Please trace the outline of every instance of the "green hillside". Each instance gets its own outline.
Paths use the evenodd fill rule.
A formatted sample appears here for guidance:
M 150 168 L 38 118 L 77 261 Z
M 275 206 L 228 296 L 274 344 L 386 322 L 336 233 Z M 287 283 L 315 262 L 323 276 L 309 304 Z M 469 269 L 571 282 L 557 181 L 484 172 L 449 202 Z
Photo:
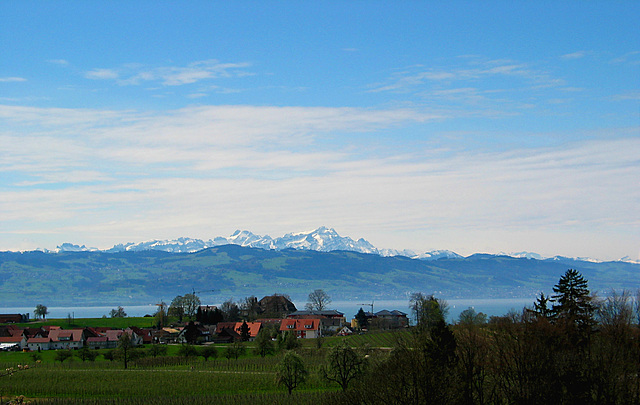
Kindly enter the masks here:
M 575 268 L 588 278 L 593 291 L 626 288 L 635 289 L 640 283 L 640 265 L 618 262 L 601 263 L 567 260 L 536 260 L 487 255 L 476 255 L 466 258 L 425 261 L 403 257 L 387 257 L 343 251 L 323 252 L 297 250 L 274 251 L 227 245 L 187 254 L 152 251 L 112 253 L 96 252 L 73 252 L 55 253 L 29 252 L 0 252 L 0 296 L 5 306 L 22 305 L 44 300 L 50 305 L 118 305 L 148 303 L 196 290 L 214 290 L 222 298 L 283 293 L 302 299 L 313 289 L 322 288 L 329 291 L 334 300 L 372 297 L 392 299 L 403 298 L 410 292 L 420 291 L 450 297 L 527 297 L 549 288 L 567 268 Z

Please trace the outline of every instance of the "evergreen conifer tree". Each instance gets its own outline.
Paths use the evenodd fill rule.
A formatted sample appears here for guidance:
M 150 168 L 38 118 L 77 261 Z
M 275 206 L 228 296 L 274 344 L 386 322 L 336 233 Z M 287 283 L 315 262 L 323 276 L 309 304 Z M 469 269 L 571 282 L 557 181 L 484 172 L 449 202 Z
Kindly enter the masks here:
M 590 326 L 594 323 L 593 319 L 595 308 L 591 301 L 592 300 L 588 286 L 588 282 L 576 269 L 569 269 L 560 279 L 557 285 L 554 286 L 553 290 L 555 294 L 551 297 L 554 304 L 551 310 L 553 316 L 581 327 Z

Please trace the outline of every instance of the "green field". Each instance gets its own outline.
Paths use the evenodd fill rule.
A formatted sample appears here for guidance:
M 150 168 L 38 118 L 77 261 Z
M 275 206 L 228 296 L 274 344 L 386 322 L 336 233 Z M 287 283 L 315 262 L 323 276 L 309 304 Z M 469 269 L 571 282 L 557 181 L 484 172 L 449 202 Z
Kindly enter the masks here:
M 216 345 L 217 357 L 206 360 L 202 357 L 184 357 L 179 355 L 180 345 L 168 345 L 167 356 L 154 357 L 146 356 L 130 364 L 128 369 L 124 370 L 122 362 L 106 360 L 103 355 L 108 350 L 98 350 L 99 356 L 93 361 L 82 361 L 77 355 L 80 351 L 72 351 L 76 356 L 61 363 L 56 360 L 56 351 L 28 352 L 0 352 L 0 369 L 4 370 L 11 367 L 17 370 L 19 365 L 29 365 L 29 369 L 16 371 L 13 375 L 0 377 L 0 395 L 4 400 L 23 395 L 34 403 L 59 404 L 84 403 L 164 404 L 185 403 L 195 404 L 216 402 L 224 404 L 263 403 L 298 403 L 310 401 L 319 404 L 336 402 L 339 396 L 338 387 L 323 380 L 320 375 L 320 367 L 325 363 L 325 355 L 329 348 L 344 340 L 353 346 L 387 347 L 392 346 L 398 335 L 406 332 L 374 332 L 367 334 L 348 337 L 330 337 L 323 340 L 323 347 L 318 349 L 316 339 L 302 340 L 299 350 L 309 374 L 306 382 L 289 397 L 285 388 L 275 384 L 275 368 L 283 354 L 261 357 L 254 355 L 252 343 L 246 343 L 246 353 L 236 359 L 225 359 L 226 345 Z M 104 325 L 104 319 L 87 320 L 86 324 Z M 131 320 L 143 320 L 148 318 L 124 318 Z M 149 346 L 137 350 L 147 351 Z
M 276 385 L 274 367 L 281 360 L 281 355 L 269 356 L 263 358 L 252 355 L 249 347 L 246 355 L 236 360 L 223 358 L 224 346 L 218 347 L 218 358 L 205 361 L 202 357 L 185 358 L 175 355 L 180 346 L 172 346 L 168 356 L 152 358 L 146 357 L 134 362 L 125 371 L 120 361 L 109 361 L 100 356 L 93 362 L 84 362 L 75 357 L 62 363 L 55 361 L 55 350 L 38 353 L 43 359 L 37 363 L 31 357 L 32 353 L 0 353 L 0 367 L 4 370 L 11 367 L 17 370 L 19 364 L 29 364 L 29 369 L 16 371 L 13 375 L 0 377 L 0 395 L 5 399 L 21 395 L 31 400 L 48 400 L 42 403 L 92 403 L 109 403 L 113 401 L 120 403 L 209 403 L 214 400 L 223 403 L 295 403 L 312 400 L 316 403 L 334 402 L 337 388 L 320 379 L 319 370 L 324 360 L 324 350 L 317 351 L 301 350 L 309 375 L 305 384 L 295 391 L 291 399 L 284 388 Z
M 49 319 L 42 321 L 29 322 L 28 327 L 37 328 L 47 325 L 59 326 L 66 329 L 88 327 L 103 327 L 121 329 L 134 326 L 142 328 L 149 328 L 154 326 L 154 317 L 120 317 L 108 318 L 75 318 L 70 321 L 67 319 Z

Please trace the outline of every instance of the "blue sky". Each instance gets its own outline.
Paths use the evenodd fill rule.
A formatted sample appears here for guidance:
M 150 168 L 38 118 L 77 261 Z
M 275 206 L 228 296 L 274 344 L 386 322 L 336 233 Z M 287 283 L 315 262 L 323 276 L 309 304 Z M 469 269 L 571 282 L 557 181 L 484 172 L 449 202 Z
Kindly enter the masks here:
M 640 2 L 367 2 L 245 2 L 87 1 L 53 2 L 4 1 L 0 11 L 0 250 L 51 249 L 65 241 L 103 248 L 117 243 L 188 236 L 206 239 L 244 229 L 273 236 L 329 225 L 343 235 L 367 239 L 379 248 L 450 249 L 460 253 L 533 251 L 545 255 L 589 256 L 601 259 L 640 258 L 640 31 L 637 26 Z

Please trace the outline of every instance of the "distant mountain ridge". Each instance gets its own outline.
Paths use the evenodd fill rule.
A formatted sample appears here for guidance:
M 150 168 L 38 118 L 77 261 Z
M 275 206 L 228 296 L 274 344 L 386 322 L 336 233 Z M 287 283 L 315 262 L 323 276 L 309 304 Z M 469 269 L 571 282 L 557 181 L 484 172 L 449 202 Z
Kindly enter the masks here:
M 434 250 L 421 253 L 417 253 L 411 250 L 379 249 L 363 238 L 356 240 L 349 237 L 340 236 L 334 229 L 322 226 L 312 231 L 306 232 L 289 233 L 277 238 L 273 238 L 269 235 L 259 236 L 247 230 L 237 230 L 231 235 L 227 237 L 218 236 L 207 241 L 185 237 L 171 240 L 155 240 L 133 243 L 118 244 L 109 249 L 104 250 L 67 243 L 62 244 L 52 251 L 44 249 L 44 253 L 75 252 L 102 252 L 113 253 L 129 251 L 139 252 L 149 250 L 154 250 L 172 253 L 194 253 L 208 248 L 226 245 L 233 245 L 270 250 L 282 250 L 286 249 L 309 250 L 321 252 L 342 251 L 350 251 L 360 253 L 376 254 L 385 257 L 401 256 L 428 261 L 433 260 L 462 258 L 464 257 L 450 250 Z M 505 253 L 501 252 L 496 256 L 503 256 L 541 260 L 576 260 L 598 262 L 598 260 L 587 258 L 571 258 L 560 256 L 545 258 L 536 253 L 528 252 Z M 640 263 L 626 257 L 618 261 L 634 263 Z
M 568 267 L 578 270 L 588 279 L 591 291 L 635 290 L 640 282 L 640 264 L 609 262 L 598 263 L 558 257 L 544 260 L 508 257 L 503 255 L 477 254 L 462 258 L 439 257 L 437 252 L 423 260 L 400 256 L 385 257 L 375 254 L 341 250 L 322 252 L 309 249 L 321 242 L 313 235 L 292 234 L 289 238 L 303 248 L 282 250 L 248 247 L 232 244 L 207 248 L 193 253 L 173 253 L 154 249 L 107 252 L 82 250 L 45 253 L 40 251 L 22 252 L 0 252 L 0 295 L 5 305 L 25 306 L 44 301 L 49 305 L 91 306 L 154 303 L 198 289 L 216 291 L 202 296 L 208 303 L 219 303 L 231 297 L 262 296 L 278 293 L 288 294 L 295 300 L 305 300 L 311 290 L 322 288 L 336 301 L 341 300 L 403 299 L 418 291 L 448 298 L 496 298 L 533 297 L 541 291 L 549 291 Z M 178 244 L 194 247 L 189 239 L 183 239 Z M 331 244 L 321 238 L 323 247 L 328 249 Z M 149 246 L 160 247 L 156 242 Z

